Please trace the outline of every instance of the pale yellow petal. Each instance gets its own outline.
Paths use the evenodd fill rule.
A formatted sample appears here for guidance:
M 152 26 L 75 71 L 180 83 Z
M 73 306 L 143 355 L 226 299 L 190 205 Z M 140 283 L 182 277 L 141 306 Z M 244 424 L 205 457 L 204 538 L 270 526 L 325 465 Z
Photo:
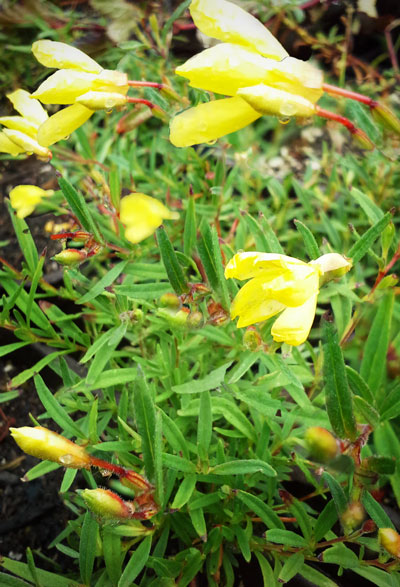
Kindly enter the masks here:
M 73 104 L 73 105 L 66 107 L 50 117 L 46 122 L 39 127 L 37 137 L 38 142 L 42 145 L 49 146 L 57 142 L 66 138 L 74 131 L 86 122 L 92 115 L 94 111 L 91 110 L 80 104 Z
M 282 46 L 262 23 L 237 5 L 225 0 L 193 0 L 190 6 L 191 15 L 197 27 L 205 34 L 225 42 L 229 42 L 249 47 L 263 55 L 278 60 L 282 59 L 288 55 L 286 51 Z
M 4 132 L 0 132 L 0 153 L 6 153 L 15 156 L 17 155 L 25 152 L 25 149 L 24 149 L 20 147 L 5 135 Z
M 309 63 L 292 57 L 287 57 L 269 68 L 262 82 L 267 85 L 301 96 L 314 104 L 323 94 L 322 86 L 323 82 L 323 75 L 321 71 Z
M 60 104 L 65 105 L 74 103 L 77 97 L 92 89 L 93 83 L 96 78 L 96 74 L 89 73 L 82 71 L 78 71 L 61 69 L 47 78 L 37 89 L 32 95 L 45 104 Z
M 32 44 L 32 51 L 37 60 L 43 65 L 47 67 L 62 69 L 72 69 L 94 73 L 101 73 L 102 67 L 95 61 L 83 52 L 72 46 L 64 43 L 47 40 L 39 40 Z
M 104 109 L 108 110 L 113 108 L 117 106 L 121 106 L 126 104 L 127 99 L 123 94 L 117 93 L 105 92 L 89 91 L 76 98 L 75 102 L 83 105 L 92 110 L 99 110 Z
M 285 309 L 272 326 L 271 333 L 275 341 L 280 342 L 284 342 L 291 345 L 296 346 L 304 343 L 308 336 L 314 320 L 317 300 L 317 294 L 315 294 L 301 306 L 294 308 L 289 308 Z
M 0 124 L 10 129 L 18 130 L 32 137 L 32 138 L 36 138 L 37 130 L 37 126 L 32 122 L 27 119 L 20 116 L 6 116 L 4 117 L 0 117 Z
M 243 280 L 262 275 L 266 280 L 275 278 L 281 275 L 287 275 L 289 279 L 293 278 L 297 275 L 303 275 L 304 270 L 307 274 L 313 270 L 307 269 L 306 263 L 298 259 L 285 255 L 273 253 L 249 252 L 242 252 L 234 255 L 225 267 L 225 279 L 234 278 Z
M 116 70 L 108 70 L 104 69 L 100 74 L 96 76 L 93 82 L 93 90 L 98 91 L 105 91 L 126 94 L 129 88 L 128 81 L 128 76 L 126 73 Z
M 179 114 L 171 121 L 170 130 L 170 139 L 173 145 L 180 147 L 185 147 L 201 143 L 207 143 L 212 142 L 225 135 L 236 131 L 246 126 L 262 116 L 239 97 L 234 97 L 205 103 L 189 109 Z
M 25 118 L 31 121 L 38 126 L 47 120 L 48 114 L 38 100 L 32 98 L 30 93 L 21 89 L 19 89 L 11 93 L 7 94 L 7 98 L 11 101 L 15 109 Z
M 37 140 L 26 134 L 20 131 L 16 130 L 8 129 L 4 129 L 3 133 L 13 142 L 19 147 L 28 153 L 33 153 L 41 157 L 46 158 L 51 158 L 51 153 L 46 147 L 39 144 Z
M 315 105 L 304 97 L 297 95 L 262 84 L 258 85 L 239 89 L 237 95 L 241 97 L 253 108 L 262 114 L 273 115 L 284 117 L 296 116 L 301 117 L 309 117 L 315 114 Z

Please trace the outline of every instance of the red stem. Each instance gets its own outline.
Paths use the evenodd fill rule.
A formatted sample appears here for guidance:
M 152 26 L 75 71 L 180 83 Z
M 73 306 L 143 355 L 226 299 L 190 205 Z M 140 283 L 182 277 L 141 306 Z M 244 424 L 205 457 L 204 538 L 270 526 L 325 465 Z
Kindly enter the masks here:
M 155 104 L 148 100 L 140 98 L 127 97 L 127 102 L 130 103 L 134 103 L 143 104 L 147 106 L 151 109 L 155 108 Z
M 357 132 L 357 128 L 355 126 L 350 120 L 343 116 L 338 114 L 321 108 L 317 104 L 316 109 L 316 114 L 321 117 L 337 122 L 343 125 L 353 134 Z
M 90 465 L 106 470 L 120 477 L 121 480 L 125 479 L 137 487 L 146 490 L 152 489 L 152 485 L 148 482 L 139 474 L 129 469 L 116 465 L 95 457 L 91 456 L 90 459 Z
M 322 84 L 322 89 L 326 92 L 330 94 L 340 96 L 360 102 L 367 105 L 371 108 L 375 108 L 378 104 L 376 101 L 369 97 L 359 93 L 355 92 L 342 88 L 328 84 Z
M 159 90 L 163 89 L 164 88 L 164 84 L 156 82 L 141 81 L 133 80 L 128 80 L 128 85 L 134 87 L 148 87 L 155 88 Z

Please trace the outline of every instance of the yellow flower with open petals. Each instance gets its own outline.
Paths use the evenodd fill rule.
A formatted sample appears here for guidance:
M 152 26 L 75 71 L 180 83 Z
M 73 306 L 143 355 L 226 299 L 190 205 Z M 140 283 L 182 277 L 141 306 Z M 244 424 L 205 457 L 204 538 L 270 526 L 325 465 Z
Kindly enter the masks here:
M 252 252 L 245 252 L 234 255 L 225 268 L 225 278 L 250 279 L 241 289 L 233 301 L 231 308 L 231 319 L 239 317 L 237 328 L 244 327 L 266 320 L 280 313 L 271 330 L 274 340 L 296 346 L 306 341 L 314 319 L 321 278 L 341 276 L 351 268 L 351 263 L 339 254 L 333 253 L 325 255 L 314 261 L 307 263 L 295 258 L 279 254 Z
M 180 215 L 176 212 L 172 212 L 162 203 L 156 199 L 142 193 L 133 193 L 122 198 L 120 208 L 120 220 L 125 226 L 125 235 L 128 240 L 135 244 L 151 236 L 162 223 L 164 219 L 178 219 Z
M 36 207 L 40 204 L 43 198 L 48 197 L 54 194 L 54 190 L 46 190 L 34 185 L 18 185 L 11 190 L 9 194 L 11 205 L 17 212 L 17 216 L 20 218 L 24 218 L 33 212 Z
M 125 103 L 124 97 L 127 93 L 129 87 L 127 74 L 119 71 L 104 69 L 95 61 L 78 49 L 67 44 L 48 40 L 41 40 L 33 43 L 32 48 L 33 54 L 39 62 L 47 67 L 59 68 L 56 72 L 46 79 L 33 94 L 33 97 L 38 99 L 45 104 L 58 104 L 65 105 L 82 103 L 92 110 L 112 108 L 117 100 L 116 95 L 119 95 L 118 105 Z M 96 92 L 95 99 L 90 96 L 82 99 L 89 92 Z
M 20 114 L 20 116 L 8 116 L 0 117 L 0 122 L 5 128 L 0 134 L 0 152 L 4 152 L 13 155 L 17 155 L 21 153 L 34 153 L 40 157 L 48 159 L 51 158 L 51 152 L 38 142 L 38 131 L 41 125 L 48 120 L 48 115 L 38 100 L 32 99 L 30 93 L 22 89 L 19 89 L 7 95 L 14 107 Z
M 176 146 L 181 147 L 211 141 L 246 126 L 264 114 L 286 117 L 292 116 L 309 117 L 315 113 L 315 104 L 323 93 L 323 77 L 320 71 L 308 63 L 288 56 L 287 52 L 268 30 L 255 18 L 238 6 L 226 0 L 193 0 L 190 6 L 191 15 L 197 27 L 204 33 L 223 41 L 193 57 L 176 69 L 176 73 L 188 79 L 191 86 L 232 97 L 199 105 L 178 115 L 172 120 L 170 140 Z

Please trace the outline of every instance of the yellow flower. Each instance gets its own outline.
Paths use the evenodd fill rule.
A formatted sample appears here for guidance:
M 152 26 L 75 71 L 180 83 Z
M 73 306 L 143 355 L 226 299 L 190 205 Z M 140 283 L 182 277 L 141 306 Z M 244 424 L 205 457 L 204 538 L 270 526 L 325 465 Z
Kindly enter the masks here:
M 0 124 L 6 127 L 0 134 L 0 152 L 4 152 L 13 155 L 17 155 L 21 153 L 34 153 L 39 156 L 47 159 L 51 157 L 51 152 L 38 142 L 38 130 L 42 124 L 48 121 L 48 115 L 38 100 L 32 99 L 30 94 L 26 90 L 19 89 L 7 95 L 7 96 L 21 116 L 10 116 L 0 117 Z
M 14 209 L 17 210 L 17 216 L 20 218 L 24 218 L 33 212 L 36 206 L 40 204 L 43 198 L 48 197 L 54 194 L 54 190 L 46 190 L 34 185 L 18 185 L 11 190 L 9 194 L 11 204 Z
M 32 45 L 33 54 L 40 63 L 47 67 L 54 67 L 59 69 L 44 81 L 34 93 L 33 96 L 45 104 L 74 104 L 78 101 L 93 110 L 113 107 L 117 93 L 119 97 L 118 105 L 126 103 L 125 96 L 129 88 L 127 75 L 122 72 L 104 69 L 92 59 L 80 50 L 66 44 L 49 40 L 39 40 Z M 89 92 L 94 92 L 98 94 L 92 102 L 81 102 L 82 97 Z
M 190 11 L 195 24 L 202 32 L 224 42 L 198 54 L 176 69 L 176 73 L 189 79 L 190 86 L 233 97 L 210 102 L 190 109 L 175 117 L 171 124 L 171 142 L 176 146 L 188 146 L 203 142 L 209 142 L 245 126 L 265 114 L 287 117 L 292 116 L 307 117 L 315 114 L 315 104 L 323 93 L 323 82 L 322 73 L 311 65 L 301 60 L 289 57 L 286 51 L 267 29 L 256 19 L 238 6 L 225 0 L 192 0 Z
M 164 219 L 175 219 L 179 218 L 179 214 L 175 212 L 171 212 L 166 206 L 156 199 L 142 193 L 133 193 L 121 199 L 120 215 L 120 219 L 126 228 L 125 233 L 126 239 L 135 244 L 143 240 L 152 235 L 161 224 Z
M 91 464 L 91 458 L 84 448 L 56 433 L 43 427 L 32 427 L 10 428 L 11 433 L 18 446 L 26 453 L 44 460 L 49 460 L 70 468 L 90 468 Z
M 334 278 L 342 275 L 351 268 L 351 263 L 340 255 L 335 253 L 324 255 L 317 260 L 306 263 L 298 259 L 279 254 L 252 252 L 237 253 L 225 267 L 225 277 L 251 281 L 244 285 L 234 299 L 231 309 L 231 318 L 239 317 L 237 328 L 244 327 L 266 320 L 279 313 L 280 315 L 272 326 L 271 332 L 275 341 L 295 345 L 302 344 L 308 337 L 315 315 L 320 278 Z

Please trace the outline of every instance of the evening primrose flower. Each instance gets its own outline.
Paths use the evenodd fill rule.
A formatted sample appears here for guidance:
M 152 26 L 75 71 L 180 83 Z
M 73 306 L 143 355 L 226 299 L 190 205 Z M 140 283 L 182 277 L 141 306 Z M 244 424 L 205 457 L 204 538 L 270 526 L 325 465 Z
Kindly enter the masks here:
M 177 74 L 187 78 L 191 86 L 232 97 L 201 104 L 180 114 L 172 120 L 170 141 L 176 146 L 181 147 L 214 140 L 249 124 L 264 114 L 286 117 L 308 117 L 316 113 L 316 103 L 323 93 L 323 77 L 320 71 L 308 63 L 288 56 L 286 50 L 258 20 L 236 5 L 226 0 L 193 0 L 189 8 L 194 22 L 200 31 L 224 42 L 201 52 L 176 69 Z
M 164 219 L 178 219 L 180 215 L 176 212 L 172 212 L 162 203 L 156 199 L 142 193 L 133 193 L 122 198 L 120 208 L 120 219 L 125 227 L 125 237 L 131 242 L 135 244 L 151 236 L 162 223 Z
M 40 157 L 48 159 L 51 158 L 51 152 L 38 142 L 38 131 L 42 124 L 48 121 L 48 115 L 38 100 L 32 99 L 30 93 L 22 89 L 19 89 L 7 95 L 7 98 L 11 101 L 16 111 L 20 113 L 20 116 L 8 116 L 0 117 L 0 122 L 5 128 L 0 134 L 0 152 L 4 152 L 13 155 L 17 155 L 21 153 L 34 153 Z
M 280 314 L 270 330 L 274 340 L 296 346 L 302 344 L 308 337 L 315 315 L 320 281 L 339 277 L 351 268 L 351 263 L 341 255 L 334 253 L 324 255 L 316 260 L 306 263 L 298 259 L 280 254 L 252 252 L 245 252 L 234 255 L 225 268 L 225 278 L 250 279 L 241 289 L 233 301 L 231 308 L 231 319 L 239 317 L 237 328 L 245 327 Z
M 34 185 L 18 185 L 11 190 L 9 194 L 11 205 L 17 212 L 17 216 L 20 218 L 24 218 L 33 212 L 36 207 L 40 204 L 43 198 L 48 197 L 54 194 L 54 190 L 46 190 Z
M 32 44 L 32 51 L 37 60 L 43 65 L 47 67 L 57 68 L 58 70 L 44 81 L 34 93 L 33 96 L 45 104 L 54 104 L 69 105 L 78 103 L 92 110 L 107 109 L 126 103 L 126 95 L 129 87 L 127 74 L 119 71 L 103 69 L 97 62 L 78 49 L 67 44 L 48 40 L 40 40 Z
M 76 444 L 57 433 L 43 427 L 37 426 L 35 427 L 30 427 L 10 428 L 11 434 L 18 445 L 25 453 L 44 460 L 52 461 L 69 468 L 85 468 L 89 469 L 91 465 L 91 458 L 84 448 Z

